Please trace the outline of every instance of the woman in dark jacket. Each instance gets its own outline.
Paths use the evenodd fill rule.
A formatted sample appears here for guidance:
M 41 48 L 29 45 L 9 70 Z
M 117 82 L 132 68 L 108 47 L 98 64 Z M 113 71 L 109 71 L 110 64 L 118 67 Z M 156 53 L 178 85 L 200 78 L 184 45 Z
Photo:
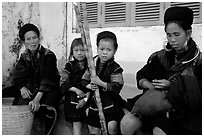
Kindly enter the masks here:
M 146 65 L 142 69 L 137 72 L 137 84 L 139 89 L 143 89 L 145 91 L 141 96 L 136 102 L 131 112 L 140 116 L 140 118 L 143 122 L 143 128 L 147 127 L 153 130 L 153 134 L 158 134 L 159 130 L 164 132 L 166 134 L 202 134 L 202 64 L 202 55 L 195 42 L 191 37 L 192 30 L 191 26 L 193 21 L 193 12 L 191 9 L 184 7 L 172 7 L 166 10 L 164 18 L 165 27 L 165 31 L 167 35 L 168 42 L 164 50 L 158 51 L 154 53 L 150 56 Z M 124 125 L 124 134 L 131 134 L 135 131 L 129 131 L 125 129 L 129 127 L 126 124 L 126 128 Z M 123 120 L 123 122 L 129 118 Z M 130 124 L 134 125 L 133 123 Z
M 46 123 L 46 134 L 50 133 L 56 119 L 56 108 L 60 99 L 59 84 L 60 77 L 59 76 L 57 66 L 57 61 L 56 57 L 54 53 L 48 49 L 44 48 L 40 43 L 40 33 L 38 29 L 35 25 L 29 23 L 21 27 L 19 31 L 19 36 L 26 48 L 25 52 L 21 54 L 21 56 L 16 65 L 14 70 L 13 77 L 13 86 L 3 90 L 3 97 L 10 96 L 15 96 L 13 104 L 16 105 L 25 105 L 29 104 L 31 108 L 31 111 L 35 112 L 37 111 L 41 116 L 44 115 Z M 45 107 L 39 107 L 41 106 L 47 106 Z

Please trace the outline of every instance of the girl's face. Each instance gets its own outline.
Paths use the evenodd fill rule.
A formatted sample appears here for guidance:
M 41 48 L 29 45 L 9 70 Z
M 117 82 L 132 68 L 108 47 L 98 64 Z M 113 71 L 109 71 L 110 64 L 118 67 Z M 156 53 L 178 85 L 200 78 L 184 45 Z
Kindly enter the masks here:
M 31 52 L 35 52 L 37 49 L 39 45 L 40 41 L 40 40 L 36 32 L 32 31 L 27 31 L 29 32 L 25 33 L 24 38 L 25 36 L 25 42 L 24 40 L 25 47 L 31 51 Z
M 83 46 L 82 45 L 78 45 L 74 47 L 73 50 L 73 56 L 78 60 L 83 60 L 85 57 L 85 50 Z
M 191 33 L 184 31 L 178 24 L 174 23 L 169 23 L 166 28 L 166 33 L 168 41 L 172 47 L 177 53 L 181 53 L 185 51 L 185 49 L 186 51 L 188 47 L 187 46 L 187 42 L 191 35 Z
M 102 40 L 104 39 L 100 40 L 98 45 L 97 52 L 102 63 L 106 62 L 107 61 L 113 57 L 115 53 L 115 48 L 113 42 L 109 40 Z

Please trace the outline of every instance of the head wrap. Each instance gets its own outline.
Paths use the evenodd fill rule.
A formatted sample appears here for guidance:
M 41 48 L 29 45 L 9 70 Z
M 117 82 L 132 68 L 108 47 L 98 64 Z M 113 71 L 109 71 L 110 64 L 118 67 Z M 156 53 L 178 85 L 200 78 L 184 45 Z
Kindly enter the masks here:
M 187 23 L 187 25 L 191 26 L 193 22 L 193 12 L 190 8 L 186 7 L 171 7 L 167 9 L 164 15 L 164 23 L 166 26 L 168 22 L 171 21 L 183 21 Z
M 37 33 L 37 34 L 39 38 L 40 34 L 39 30 L 35 25 L 28 23 L 26 24 L 20 28 L 19 32 L 19 36 L 22 41 L 26 40 L 25 39 L 24 34 L 25 36 L 25 32 L 26 33 L 29 31 L 33 31 Z
M 119 48 L 118 47 L 116 35 L 112 32 L 108 31 L 102 31 L 104 32 L 100 32 L 97 36 L 97 47 L 98 45 L 100 40 L 106 38 L 110 38 L 114 40 L 115 41 L 114 44 L 115 49 Z

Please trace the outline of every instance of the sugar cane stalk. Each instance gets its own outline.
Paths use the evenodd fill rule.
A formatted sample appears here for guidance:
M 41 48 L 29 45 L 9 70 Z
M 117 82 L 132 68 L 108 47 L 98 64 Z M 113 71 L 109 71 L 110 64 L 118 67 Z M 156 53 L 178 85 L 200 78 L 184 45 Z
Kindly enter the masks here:
M 90 40 L 89 29 L 87 18 L 87 12 L 85 3 L 83 2 L 82 4 L 83 14 L 84 28 L 81 19 L 81 18 L 78 6 L 76 5 L 74 5 L 74 7 L 76 14 L 80 30 L 81 34 L 81 37 L 84 45 L 86 49 L 86 54 L 88 61 L 89 71 L 90 69 L 91 75 L 92 77 L 96 77 L 96 72 L 93 57 L 91 42 Z M 101 130 L 103 135 L 107 135 L 107 131 L 105 119 L 102 106 L 102 105 L 100 97 L 99 90 L 98 88 L 95 92 L 95 97 L 97 105 L 99 111 L 99 115 L 101 127 Z

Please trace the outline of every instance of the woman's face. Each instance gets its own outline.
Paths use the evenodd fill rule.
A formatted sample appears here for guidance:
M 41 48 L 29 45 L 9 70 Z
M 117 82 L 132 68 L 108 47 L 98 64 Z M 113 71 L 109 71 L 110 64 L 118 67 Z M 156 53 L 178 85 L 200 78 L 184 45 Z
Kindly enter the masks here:
M 188 47 L 187 46 L 187 42 L 190 37 L 191 33 L 187 33 L 187 32 L 183 30 L 184 29 L 177 24 L 175 23 L 169 23 L 166 27 L 166 31 L 167 39 L 170 44 L 174 50 L 178 53 L 181 53 L 185 51 L 185 49 L 186 51 Z
M 27 31 L 29 32 L 25 33 L 24 38 L 25 36 L 25 40 L 24 43 L 27 49 L 28 49 L 32 52 L 36 51 L 39 45 L 40 41 L 40 40 L 36 32 L 32 31 Z
M 97 52 L 102 63 L 106 62 L 107 61 L 113 57 L 115 53 L 115 48 L 113 42 L 109 40 L 102 40 L 104 39 L 100 40 L 98 45 Z
M 82 45 L 78 45 L 74 47 L 73 50 L 73 56 L 78 60 L 83 60 L 85 57 L 85 50 L 83 46 Z

